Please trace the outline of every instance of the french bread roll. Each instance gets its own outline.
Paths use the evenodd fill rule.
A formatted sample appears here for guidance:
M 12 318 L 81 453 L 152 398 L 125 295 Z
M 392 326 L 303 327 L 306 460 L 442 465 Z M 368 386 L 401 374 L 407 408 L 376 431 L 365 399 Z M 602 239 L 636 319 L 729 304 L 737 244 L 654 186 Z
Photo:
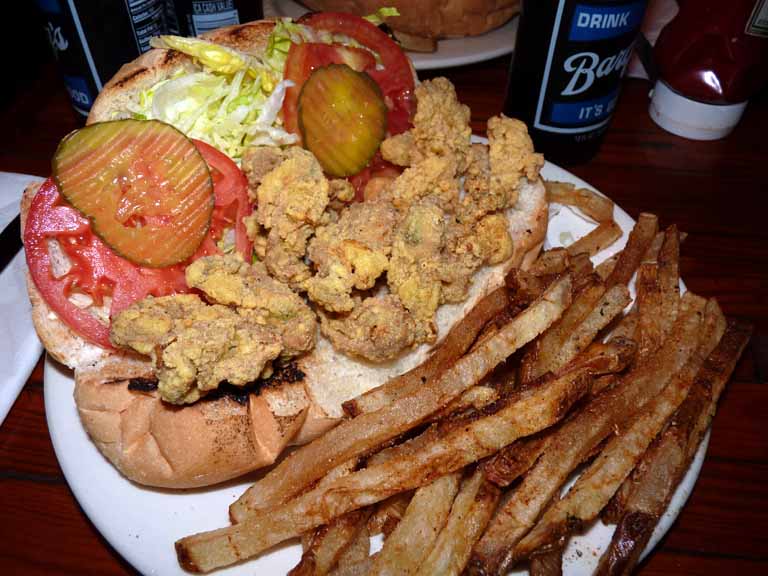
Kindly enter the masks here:
M 154 379 L 153 367 L 148 360 L 122 352 L 107 351 L 82 339 L 65 325 L 47 305 L 32 281 L 27 279 L 35 326 L 50 356 L 74 370 L 76 404 L 85 430 L 105 457 L 130 480 L 146 485 L 168 488 L 189 488 L 219 483 L 274 462 L 288 444 L 304 444 L 336 424 L 343 416 L 342 403 L 411 369 L 427 359 L 433 347 L 425 344 L 384 365 L 368 363 L 338 353 L 327 339 L 318 334 L 316 348 L 297 360 L 293 379 L 273 381 L 239 401 L 222 394 L 182 407 L 166 405 L 151 387 L 128 387 L 133 379 Z M 483 296 L 503 283 L 506 272 L 512 267 L 526 267 L 538 256 L 547 228 L 547 201 L 542 181 L 526 182 L 520 187 L 517 205 L 508 211 L 509 228 L 514 244 L 513 257 L 499 265 L 478 270 L 466 301 L 439 307 L 436 318 L 438 345 L 449 331 Z M 143 90 L 193 64 L 187 56 L 165 49 L 154 49 L 122 67 L 97 98 L 87 122 L 128 117 L 128 104 Z M 264 50 L 273 22 L 255 22 L 210 32 L 206 38 L 255 55 Z M 39 184 L 26 189 L 22 203 L 23 223 Z
M 447 38 L 479 35 L 502 25 L 520 11 L 520 0 L 430 0 L 420 1 L 394 0 L 383 2 L 379 0 L 300 0 L 302 4 L 313 10 L 322 11 L 347 12 L 362 16 L 374 13 L 383 6 L 396 8 L 401 15 L 387 18 L 386 24 L 396 31 L 427 38 Z

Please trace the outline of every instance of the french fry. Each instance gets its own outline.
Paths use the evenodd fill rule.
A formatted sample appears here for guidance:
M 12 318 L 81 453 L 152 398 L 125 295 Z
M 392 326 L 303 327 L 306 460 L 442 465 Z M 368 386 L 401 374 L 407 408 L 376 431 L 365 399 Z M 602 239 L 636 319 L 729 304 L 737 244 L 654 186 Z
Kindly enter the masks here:
M 645 262 L 657 263 L 659 254 L 662 244 L 664 240 L 664 232 L 657 232 L 652 241 L 649 245 L 644 254 L 642 261 Z
M 582 302 L 578 296 L 572 307 L 563 316 L 562 322 L 563 326 L 556 326 L 557 338 L 548 339 L 551 332 L 546 333 L 542 338 L 538 357 L 534 363 L 534 368 L 530 374 L 535 378 L 549 371 L 557 371 L 571 361 L 593 341 L 598 332 L 610 323 L 631 301 L 628 289 L 625 285 L 616 285 L 600 295 L 590 310 L 573 326 L 566 322 L 570 317 L 570 313 L 573 308 Z M 594 290 L 584 296 L 584 302 L 591 302 L 594 296 L 602 291 L 602 285 L 597 284 Z M 566 324 L 568 324 L 568 332 L 566 332 Z
M 649 401 L 616 435 L 611 438 L 596 459 L 579 478 L 567 494 L 548 508 L 535 526 L 517 545 L 511 554 L 513 561 L 528 557 L 536 550 L 549 545 L 596 518 L 599 513 L 634 467 L 640 457 L 671 415 L 684 400 L 696 374 L 719 341 L 725 329 L 725 318 L 714 300 L 710 300 L 707 305 L 696 349 L 684 366 L 661 392 Z
M 366 412 L 355 418 L 343 422 L 316 440 L 292 453 L 264 477 L 245 492 L 230 508 L 230 516 L 235 521 L 241 521 L 254 511 L 284 502 L 305 488 L 335 466 L 386 442 L 419 424 L 468 389 L 519 348 L 536 337 L 560 317 L 570 301 L 571 280 L 569 276 L 564 276 L 549 287 L 537 301 L 507 324 L 495 335 L 480 347 L 457 361 L 437 378 L 420 387 L 410 395 L 404 396 L 375 412 Z
M 536 260 L 527 271 L 531 274 L 538 277 L 557 275 L 564 273 L 570 267 L 570 256 L 568 252 L 565 248 L 553 248 L 553 249 L 542 252 Z
M 397 524 L 402 518 L 413 494 L 409 492 L 403 492 L 390 497 L 377 505 L 375 510 L 369 519 L 368 524 L 368 533 L 372 536 L 382 533 L 388 536 Z
M 615 385 L 619 378 L 618 378 L 616 374 L 605 374 L 607 375 L 600 376 L 594 379 L 592 390 L 592 395 L 595 396 L 602 392 L 602 391 Z
M 619 521 L 610 546 L 601 559 L 596 574 L 600 576 L 631 574 L 655 527 L 668 504 L 677 485 L 685 473 L 714 414 L 719 397 L 751 335 L 751 326 L 730 321 L 719 344 L 706 360 L 696 377 L 688 396 L 673 417 L 670 424 L 646 452 L 632 474 L 624 483 L 612 502 L 612 513 Z M 618 496 L 621 503 L 615 504 Z
M 588 253 L 581 252 L 572 256 L 570 260 L 569 271 L 573 279 L 574 293 L 579 293 L 585 287 L 591 283 L 591 280 L 594 276 L 595 270 L 590 257 Z
M 531 468 L 548 447 L 554 435 L 550 428 L 541 433 L 523 438 L 505 447 L 488 460 L 479 466 L 489 482 L 499 487 L 506 487 L 523 475 Z
M 605 286 L 594 276 L 590 284 L 574 297 L 573 301 L 554 325 L 542 335 L 526 353 L 521 361 L 521 382 L 525 383 L 535 379 L 554 366 L 554 359 L 566 341 L 585 317 L 593 310 L 605 292 Z
M 657 395 L 694 352 L 700 323 L 700 315 L 705 305 L 704 300 L 688 292 L 684 297 L 685 305 L 668 340 L 653 360 L 642 364 L 622 378 L 616 385 L 597 396 L 580 412 L 561 426 L 548 447 L 512 494 L 510 499 L 497 512 L 486 531 L 474 549 L 468 568 L 478 574 L 503 572 L 513 560 L 512 551 L 517 544 L 533 526 L 541 512 L 557 493 L 570 472 L 579 464 L 612 432 L 640 407 Z
M 562 368 L 561 371 L 566 371 L 583 367 L 588 367 L 594 376 L 618 373 L 631 364 L 635 358 L 637 347 L 635 341 L 626 338 L 616 337 L 604 343 L 597 341 L 593 342 L 590 346 Z
M 658 231 L 658 220 L 655 215 L 647 213 L 641 213 L 633 229 L 630 233 L 627 242 L 611 272 L 605 280 L 606 288 L 619 284 L 627 284 L 643 259 L 645 252 L 651 244 Z
M 485 385 L 477 385 L 467 390 L 458 398 L 433 415 L 430 419 L 436 421 L 443 419 L 454 413 L 460 412 L 469 409 L 480 410 L 499 399 L 499 393 L 496 388 Z
M 638 359 L 642 360 L 655 352 L 662 344 L 663 334 L 661 308 L 662 298 L 658 275 L 658 267 L 657 263 L 643 262 L 638 269 L 636 285 L 637 297 L 636 301 L 638 314 L 637 336 L 638 346 Z M 679 301 L 679 292 L 677 297 Z
M 582 320 L 576 328 L 563 343 L 562 347 L 554 354 L 552 363 L 548 366 L 547 370 L 558 370 L 571 361 L 594 340 L 599 331 L 609 324 L 631 301 L 628 288 L 623 285 L 616 285 L 608 289 L 592 310 Z
M 595 267 L 595 271 L 604 282 L 613 271 L 617 262 L 621 256 L 621 252 L 617 252 L 604 260 Z
M 509 300 L 506 289 L 502 287 L 491 292 L 477 303 L 457 324 L 446 336 L 442 343 L 438 346 L 426 361 L 409 371 L 366 393 L 343 404 L 344 411 L 352 417 L 367 412 L 372 412 L 417 389 L 427 381 L 452 364 L 466 352 L 486 323 L 508 306 Z
M 472 548 L 481 535 L 497 506 L 501 491 L 486 480 L 482 469 L 478 468 L 463 484 L 453 503 L 450 514 L 431 551 L 419 568 L 416 576 L 430 576 L 438 574 L 442 576 L 457 576 L 461 574 L 470 556 Z
M 364 529 L 371 512 L 366 509 L 351 512 L 336 519 L 329 524 L 320 528 L 315 532 L 302 556 L 298 565 L 289 572 L 289 576 L 323 576 L 329 573 L 334 567 L 343 553 L 357 537 L 361 530 Z
M 592 257 L 615 242 L 622 236 L 622 231 L 619 225 L 612 220 L 601 223 L 587 234 L 567 247 L 568 252 L 572 255 L 583 253 L 587 253 Z
M 530 558 L 529 576 L 562 576 L 562 569 L 563 555 L 565 547 L 565 542 L 561 542 L 548 548 L 544 551 L 538 552 Z
M 494 406 L 496 412 L 479 414 L 456 423 L 421 450 L 344 476 L 326 486 L 302 494 L 284 504 L 253 512 L 239 524 L 186 537 L 176 542 L 177 557 L 182 567 L 192 572 L 205 572 L 249 558 L 279 543 L 326 523 L 350 511 L 379 502 L 394 494 L 422 486 L 439 476 L 451 473 L 490 455 L 521 437 L 531 435 L 559 421 L 576 401 L 588 392 L 591 378 L 586 371 L 576 371 L 536 386 L 531 386 L 515 392 Z
M 658 280 L 660 292 L 660 312 L 662 336 L 666 336 L 669 331 L 678 311 L 680 290 L 679 281 L 679 246 L 680 242 L 677 227 L 673 225 L 664 232 L 664 239 L 658 257 Z
M 342 576 L 351 572 L 357 569 L 357 567 L 365 563 L 369 560 L 370 548 L 370 535 L 367 526 L 363 525 L 353 540 L 349 545 L 340 555 L 336 566 L 330 573 L 331 576 Z M 367 572 L 360 572 L 360 574 L 367 574 Z
M 370 573 L 370 568 L 378 553 L 376 553 L 357 562 L 341 564 L 331 574 L 331 576 L 366 576 Z
M 430 484 L 416 490 L 404 516 L 386 540 L 382 549 L 371 567 L 370 574 L 374 576 L 382 576 L 414 573 L 432 548 L 440 530 L 445 523 L 458 490 L 462 473 L 457 472 L 440 477 Z
M 623 316 L 618 319 L 611 328 L 610 324 L 605 338 L 609 340 L 620 338 L 636 341 L 637 337 L 637 332 L 639 321 L 637 306 L 635 305 Z
M 553 181 L 545 181 L 545 185 L 547 194 L 547 201 L 576 207 L 580 210 L 587 216 L 598 222 L 612 221 L 614 204 L 610 199 L 588 189 L 582 188 L 576 188 L 573 184 L 569 183 Z

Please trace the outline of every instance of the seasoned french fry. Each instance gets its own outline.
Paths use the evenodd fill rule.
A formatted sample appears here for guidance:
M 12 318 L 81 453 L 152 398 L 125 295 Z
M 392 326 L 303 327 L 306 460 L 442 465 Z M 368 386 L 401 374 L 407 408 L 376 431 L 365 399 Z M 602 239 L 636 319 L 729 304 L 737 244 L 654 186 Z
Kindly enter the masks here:
M 456 472 L 439 478 L 430 484 L 416 490 L 404 516 L 386 540 L 382 549 L 371 567 L 370 575 L 380 576 L 415 573 L 422 562 L 432 548 L 440 530 L 445 523 L 458 490 L 462 473 Z
M 612 220 L 614 204 L 610 199 L 588 189 L 582 188 L 576 188 L 573 184 L 569 183 L 552 181 L 545 181 L 545 185 L 547 193 L 547 201 L 576 207 L 589 217 L 598 222 L 602 222 Z
M 684 311 L 679 317 L 668 340 L 653 360 L 640 365 L 621 379 L 616 385 L 597 396 L 580 412 L 560 427 L 550 445 L 513 493 L 510 499 L 497 512 L 483 536 L 475 547 L 469 567 L 477 573 L 501 573 L 513 562 L 512 550 L 534 524 L 543 509 L 557 493 L 570 472 L 598 445 L 636 410 L 658 394 L 694 352 L 700 323 L 700 315 L 706 305 L 702 299 L 688 293 L 684 296 L 685 304 Z
M 548 370 L 558 370 L 571 361 L 594 340 L 599 331 L 609 324 L 631 301 L 628 288 L 623 285 L 616 285 L 608 289 L 592 310 L 582 320 L 576 328 L 563 343 L 562 347 L 553 355 L 552 363 L 545 368 Z
M 605 280 L 606 288 L 619 284 L 627 284 L 640 264 L 646 251 L 658 232 L 658 220 L 655 215 L 647 213 L 641 213 L 633 229 L 630 233 L 627 242 L 610 274 Z
M 605 291 L 605 286 L 594 276 L 590 285 L 575 296 L 570 306 L 566 309 L 561 318 L 534 343 L 525 354 L 521 362 L 521 382 L 525 383 L 537 378 L 554 365 L 554 357 L 558 354 L 564 343 L 576 329 L 584 317 L 593 310 Z
M 289 576 L 323 576 L 329 573 L 337 563 L 343 553 L 357 537 L 360 531 L 364 529 L 371 512 L 366 509 L 351 512 L 336 519 L 326 526 L 321 527 L 314 534 L 298 565 L 289 572 Z
M 603 375 L 616 373 L 621 371 L 632 363 L 635 358 L 637 347 L 635 341 L 626 338 L 616 337 L 605 343 L 597 341 L 593 342 L 587 349 L 563 367 L 560 371 L 566 371 L 583 367 L 587 367 L 591 370 L 593 375 Z
M 351 563 L 346 563 L 336 568 L 331 574 L 333 576 L 366 576 L 370 573 L 370 568 L 378 553 L 376 553 L 357 562 Z
M 595 272 L 591 259 L 588 253 L 581 252 L 572 256 L 570 260 L 570 264 L 568 269 L 572 276 L 574 287 L 574 293 L 578 293 L 585 287 L 590 284 Z
M 595 267 L 595 271 L 604 282 L 613 271 L 617 262 L 621 256 L 621 252 L 617 252 L 617 253 L 611 256 L 600 263 Z
M 367 526 L 363 525 L 357 535 L 349 545 L 340 555 L 336 566 L 330 573 L 331 576 L 340 576 L 347 574 L 368 561 L 370 552 L 370 535 Z M 367 574 L 367 571 L 360 573 Z
M 460 491 L 456 497 L 445 525 L 439 534 L 433 548 L 418 570 L 417 576 L 430 576 L 438 574 L 442 576 L 457 576 L 461 574 L 470 556 L 472 548 L 481 535 L 497 506 L 501 491 L 486 480 L 482 469 L 478 468 L 463 484 Z
M 664 232 L 657 232 L 652 241 L 649 245 L 644 254 L 642 261 L 647 262 L 657 263 L 659 254 L 662 244 L 664 240 Z
M 599 223 L 597 227 L 584 236 L 568 246 L 567 249 L 571 255 L 586 253 L 593 256 L 609 246 L 622 237 L 622 231 L 619 225 L 612 220 Z
M 499 487 L 506 487 L 528 471 L 547 448 L 554 435 L 554 430 L 548 429 L 541 433 L 523 438 L 505 447 L 487 461 L 481 464 L 480 467 L 489 482 Z
M 663 243 L 660 250 L 658 260 L 658 279 L 660 291 L 660 312 L 662 336 L 666 336 L 669 331 L 678 311 L 680 290 L 679 281 L 679 252 L 680 242 L 677 227 L 673 225 L 665 230 Z
M 472 352 L 460 359 L 437 378 L 420 387 L 414 392 L 397 400 L 375 412 L 366 412 L 355 418 L 343 422 L 316 440 L 292 453 L 252 487 L 230 507 L 230 515 L 234 521 L 241 521 L 251 513 L 262 508 L 284 502 L 308 486 L 336 465 L 368 451 L 414 427 L 464 392 L 520 347 L 533 339 L 560 317 L 570 301 L 571 282 L 569 276 L 564 276 L 549 287 L 537 301 L 507 324 L 494 336 Z
M 614 326 L 609 326 L 608 331 L 605 337 L 608 340 L 612 340 L 618 338 L 623 338 L 636 341 L 637 337 L 637 332 L 639 321 L 637 306 L 635 305 L 622 317 L 617 319 Z
M 326 486 L 305 493 L 284 504 L 252 513 L 240 523 L 229 527 L 186 537 L 176 542 L 177 557 L 185 569 L 195 572 L 208 571 L 246 559 L 278 543 L 312 529 L 350 511 L 376 503 L 396 493 L 422 486 L 438 476 L 451 473 L 490 455 L 519 438 L 533 434 L 559 421 L 575 402 L 588 392 L 591 378 L 586 371 L 576 371 L 549 381 L 544 385 L 525 388 L 516 392 L 495 405 L 496 412 L 477 415 L 456 423 L 420 451 L 367 468 L 340 478 Z
M 461 396 L 433 415 L 429 420 L 440 420 L 454 413 L 469 409 L 480 410 L 498 400 L 499 396 L 499 392 L 493 387 L 484 385 L 477 385 L 465 391 Z
M 538 552 L 530 558 L 529 576 L 562 576 L 562 565 L 565 542 L 561 542 L 548 548 L 544 551 Z
M 655 263 L 643 262 L 638 270 L 636 285 L 637 297 L 636 301 L 638 314 L 637 339 L 638 343 L 638 358 L 642 360 L 652 354 L 661 346 L 663 337 L 661 307 L 661 290 L 658 277 L 658 265 Z
M 553 248 L 553 249 L 542 252 L 536 260 L 527 271 L 531 274 L 538 277 L 563 274 L 570 267 L 570 256 L 568 252 L 565 248 Z
M 502 287 L 493 291 L 478 302 L 457 324 L 446 336 L 442 343 L 438 346 L 427 360 L 407 373 L 392 379 L 386 383 L 366 393 L 343 404 L 344 411 L 352 416 L 375 411 L 391 402 L 416 390 L 427 381 L 452 364 L 467 351 L 485 324 L 509 305 L 509 300 L 506 288 Z
M 559 346 L 555 347 L 554 340 L 548 340 L 549 332 L 542 337 L 539 355 L 534 364 L 534 368 L 531 374 L 535 378 L 549 371 L 557 371 L 571 361 L 594 340 L 595 336 L 617 316 L 621 313 L 631 300 L 627 286 L 621 285 L 616 285 L 604 292 L 601 296 L 575 326 L 570 327 L 569 333 L 564 333 L 564 326 L 560 331 L 565 338 L 558 339 Z M 597 285 L 594 290 L 594 295 L 602 291 L 602 285 Z M 563 322 L 569 318 L 570 309 L 563 315 Z M 585 295 L 585 301 L 591 301 L 592 293 Z M 571 309 L 581 302 L 578 296 Z
M 707 305 L 696 349 L 682 368 L 662 391 L 648 402 L 616 435 L 612 437 L 596 459 L 578 479 L 567 495 L 553 503 L 534 527 L 517 545 L 511 555 L 513 559 L 526 558 L 535 551 L 554 542 L 596 518 L 598 514 L 634 467 L 640 457 L 671 415 L 684 400 L 696 374 L 719 341 L 725 329 L 725 317 L 712 299 Z
M 412 492 L 403 492 L 390 497 L 377 505 L 376 509 L 369 519 L 368 524 L 368 532 L 371 536 L 382 533 L 388 536 L 403 516 L 412 496 Z
M 706 360 L 696 377 L 688 396 L 672 418 L 671 423 L 644 454 L 639 464 L 614 498 L 609 516 L 614 516 L 619 522 L 610 546 L 601 559 L 596 574 L 600 576 L 616 576 L 632 573 L 661 515 L 666 508 L 677 485 L 690 465 L 703 435 L 714 414 L 719 397 L 751 335 L 751 326 L 730 321 L 718 345 Z

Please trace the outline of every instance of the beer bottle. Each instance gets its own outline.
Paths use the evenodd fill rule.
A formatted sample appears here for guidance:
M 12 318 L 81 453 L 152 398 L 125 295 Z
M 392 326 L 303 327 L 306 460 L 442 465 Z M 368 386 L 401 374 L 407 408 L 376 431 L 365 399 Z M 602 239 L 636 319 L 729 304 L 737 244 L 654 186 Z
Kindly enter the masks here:
M 75 110 L 84 116 L 88 114 L 93 101 L 104 85 L 124 63 L 128 62 L 150 49 L 150 38 L 167 32 L 164 0 L 115 0 L 95 2 L 88 0 L 36 0 L 42 14 L 46 32 L 62 73 L 64 82 Z
M 613 113 L 619 94 L 620 82 L 630 57 L 645 10 L 646 0 L 523 0 L 521 18 L 508 83 L 504 114 L 525 120 L 537 151 L 543 152 L 545 157 L 558 163 L 571 164 L 588 161 L 596 154 Z

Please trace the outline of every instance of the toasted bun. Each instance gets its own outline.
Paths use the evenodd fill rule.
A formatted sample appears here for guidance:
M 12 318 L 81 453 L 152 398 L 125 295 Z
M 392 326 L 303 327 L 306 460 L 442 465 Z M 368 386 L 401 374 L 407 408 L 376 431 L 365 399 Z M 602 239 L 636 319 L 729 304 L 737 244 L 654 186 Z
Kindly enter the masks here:
M 190 57 L 177 51 L 162 49 L 151 49 L 133 61 L 122 66 L 115 75 L 103 88 L 94 102 L 87 120 L 87 124 L 129 117 L 128 104 L 135 101 L 141 91 L 149 88 L 158 82 L 171 76 L 180 70 L 191 69 L 195 66 Z M 201 35 L 204 39 L 224 45 L 252 55 L 259 55 L 264 52 L 269 37 L 274 27 L 274 21 L 264 20 L 217 29 Z
M 459 37 L 479 35 L 502 25 L 520 11 L 520 0 L 426 0 L 417 2 L 410 0 L 393 0 L 383 3 L 378 0 L 300 0 L 306 7 L 319 11 L 347 12 L 363 16 L 376 12 L 382 5 L 394 7 L 399 11 L 400 16 L 387 18 L 387 24 L 394 30 L 417 36 L 429 38 Z
M 76 403 L 83 425 L 100 451 L 128 478 L 141 484 L 170 488 L 190 488 L 218 483 L 274 462 L 286 445 L 306 443 L 337 423 L 342 416 L 342 403 L 375 387 L 425 361 L 433 347 L 423 345 L 394 361 L 383 365 L 368 364 L 338 353 L 325 338 L 319 337 L 317 347 L 298 362 L 304 378 L 297 382 L 273 383 L 241 403 L 223 394 L 185 407 L 173 407 L 161 401 L 156 392 L 129 390 L 129 382 L 135 378 L 153 378 L 153 368 L 146 359 L 106 350 L 85 341 L 65 325 L 47 305 L 29 278 L 28 287 L 35 326 L 46 349 L 55 359 L 74 370 Z M 437 311 L 438 343 L 478 300 L 502 283 L 506 271 L 513 266 L 527 266 L 538 254 L 546 232 L 547 206 L 543 184 L 539 181 L 522 186 L 517 205 L 509 211 L 510 230 L 515 246 L 513 257 L 502 265 L 482 268 L 476 275 L 466 302 L 443 306 Z M 87 122 L 92 122 L 125 117 L 127 104 L 137 98 L 140 91 L 192 64 L 189 58 L 173 51 L 154 49 L 122 67 L 97 98 Z M 207 33 L 206 38 L 256 55 L 264 50 L 273 22 L 255 22 Z M 22 201 L 22 222 L 26 221 L 27 210 L 40 185 L 31 186 L 26 189 Z
M 75 372 L 75 399 L 80 417 L 92 440 L 107 459 L 130 480 L 147 485 L 170 488 L 189 488 L 205 486 L 225 481 L 274 462 L 301 425 L 306 415 L 308 404 L 301 385 L 291 384 L 249 395 L 241 400 L 224 396 L 203 400 L 190 406 L 180 408 L 164 403 L 154 391 L 143 392 L 129 390 L 128 383 L 133 378 L 153 378 L 153 372 L 148 363 L 114 355 L 104 358 L 95 364 Z

